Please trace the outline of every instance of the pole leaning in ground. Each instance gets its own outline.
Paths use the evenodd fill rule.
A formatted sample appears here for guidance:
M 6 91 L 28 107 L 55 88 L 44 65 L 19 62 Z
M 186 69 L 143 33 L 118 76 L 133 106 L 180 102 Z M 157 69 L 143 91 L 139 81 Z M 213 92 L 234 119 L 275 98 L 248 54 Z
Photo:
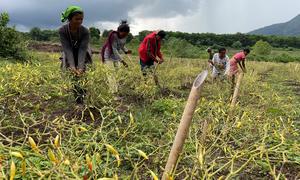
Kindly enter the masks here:
M 169 174 L 173 172 L 179 156 L 183 148 L 186 137 L 187 137 L 192 120 L 200 95 L 201 89 L 209 71 L 205 71 L 198 75 L 198 76 L 195 80 L 192 88 L 186 105 L 179 125 L 173 144 L 164 172 L 162 179 L 162 180 L 166 180 Z
M 158 62 L 155 66 L 153 73 L 153 78 L 156 86 L 158 86 L 161 90 L 161 86 L 160 86 L 157 74 L 157 70 L 160 64 Z
M 239 95 L 240 85 L 243 77 L 243 73 L 239 73 L 238 76 L 237 82 L 235 87 L 233 97 L 231 103 L 231 107 L 235 106 L 237 101 L 238 93 Z

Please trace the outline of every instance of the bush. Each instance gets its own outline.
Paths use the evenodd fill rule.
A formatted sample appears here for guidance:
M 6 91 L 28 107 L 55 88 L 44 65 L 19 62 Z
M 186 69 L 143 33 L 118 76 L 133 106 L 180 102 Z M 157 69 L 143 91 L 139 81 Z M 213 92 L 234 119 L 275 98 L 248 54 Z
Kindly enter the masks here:
M 7 25 L 9 21 L 9 17 L 7 13 L 1 13 L 0 18 L 0 57 L 7 58 L 13 58 L 19 60 L 24 60 L 27 58 L 27 54 L 26 50 L 27 44 L 24 40 L 21 34 L 22 33 L 17 32 L 14 28 L 7 27 Z
M 267 42 L 260 40 L 261 41 L 257 41 L 255 45 L 253 47 L 253 52 L 258 55 L 270 55 L 272 50 L 272 46 Z
M 114 30 L 104 30 L 102 34 L 102 38 L 103 37 L 105 38 L 109 36 L 109 34 Z
M 278 62 L 288 63 L 289 62 L 293 62 L 297 61 L 297 58 L 294 57 L 289 55 L 290 54 L 284 53 L 282 54 L 281 54 L 277 56 L 273 57 L 273 61 Z
M 217 44 L 212 44 L 214 45 L 210 47 L 213 49 L 219 49 L 223 47 Z
M 90 27 L 89 29 L 91 38 L 97 40 L 101 39 L 100 38 L 100 35 L 101 33 L 99 29 L 94 27 Z
M 58 31 L 56 30 L 41 30 L 40 28 L 36 27 L 35 27 L 30 30 L 29 35 L 32 40 L 39 41 L 58 41 L 59 37 L 58 35 Z
M 240 41 L 237 41 L 233 43 L 232 46 L 233 48 L 237 49 L 241 49 L 243 45 L 242 44 Z
M 169 38 L 163 46 L 163 49 L 167 50 L 169 53 L 176 57 L 183 58 L 199 58 L 202 50 L 199 47 L 195 46 L 194 46 L 187 41 L 182 39 L 179 39 L 171 37 L 172 38 Z

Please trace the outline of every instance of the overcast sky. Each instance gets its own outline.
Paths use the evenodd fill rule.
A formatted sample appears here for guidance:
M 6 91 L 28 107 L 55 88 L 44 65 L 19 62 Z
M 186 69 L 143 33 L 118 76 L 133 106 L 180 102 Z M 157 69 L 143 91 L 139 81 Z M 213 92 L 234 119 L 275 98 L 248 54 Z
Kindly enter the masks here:
M 0 0 L 0 12 L 7 11 L 10 15 L 11 21 L 10 25 L 15 25 L 19 30 L 26 31 L 33 27 L 50 28 L 54 29 L 60 27 L 60 15 L 63 10 L 70 5 L 79 5 L 85 10 L 85 17 L 84 24 L 87 26 L 96 26 L 101 29 L 116 29 L 119 21 L 122 19 L 128 19 L 131 25 L 132 32 L 135 34 L 142 30 L 153 30 L 160 29 L 176 31 L 193 32 L 233 33 L 240 32 L 248 32 L 257 28 L 275 23 L 288 21 L 300 13 L 300 0 Z

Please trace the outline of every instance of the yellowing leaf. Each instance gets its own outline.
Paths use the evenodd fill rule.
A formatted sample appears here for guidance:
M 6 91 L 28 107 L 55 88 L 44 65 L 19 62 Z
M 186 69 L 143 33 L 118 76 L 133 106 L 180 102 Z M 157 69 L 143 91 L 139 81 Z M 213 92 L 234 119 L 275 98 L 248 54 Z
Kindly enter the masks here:
M 70 165 L 70 162 L 67 158 L 63 163 L 66 165 Z
M 12 161 L 10 167 L 10 180 L 13 180 L 15 176 L 16 171 L 16 167 L 14 161 Z
M 40 150 L 38 148 L 33 138 L 29 137 L 28 140 L 31 147 L 36 153 L 39 153 Z
M 89 110 L 90 117 L 91 117 L 94 122 L 95 120 L 93 113 Z
M 79 127 L 78 130 L 84 132 L 89 131 L 87 129 L 83 127 Z
M 92 165 L 91 159 L 87 153 L 86 156 L 86 162 L 88 167 L 91 172 L 93 168 Z
M 58 161 L 56 157 L 55 156 L 55 155 L 51 149 L 49 147 L 48 152 L 48 156 L 52 163 L 56 164 L 57 162 L 58 164 Z
M 145 152 L 141 151 L 142 150 L 137 150 L 140 156 L 141 156 L 145 159 L 148 160 L 149 159 Z
M 23 155 L 21 153 L 17 152 L 11 152 L 10 154 L 13 156 L 23 159 L 24 159 Z
M 115 155 L 115 156 L 117 160 L 117 166 L 119 167 L 121 163 L 121 161 L 119 155 Z
M 55 147 L 58 148 L 60 147 L 60 141 L 59 143 L 60 139 L 60 137 L 58 134 L 55 138 L 54 143 Z
M 122 123 L 122 120 L 120 115 L 118 115 L 119 124 L 120 123 Z
M 130 123 L 133 124 L 134 124 L 134 118 L 131 112 L 130 113 Z
M 154 180 L 158 180 L 158 177 L 157 176 L 153 171 L 149 170 L 150 173 L 153 179 Z
M 105 144 L 106 147 L 108 151 L 114 155 L 118 155 L 119 154 L 117 150 L 111 145 L 107 144 Z
M 242 124 L 243 123 L 239 121 L 239 123 L 238 121 L 236 127 L 239 128 L 240 128 Z
M 26 170 L 26 164 L 25 160 L 23 160 L 21 165 L 22 169 L 22 176 L 25 176 Z

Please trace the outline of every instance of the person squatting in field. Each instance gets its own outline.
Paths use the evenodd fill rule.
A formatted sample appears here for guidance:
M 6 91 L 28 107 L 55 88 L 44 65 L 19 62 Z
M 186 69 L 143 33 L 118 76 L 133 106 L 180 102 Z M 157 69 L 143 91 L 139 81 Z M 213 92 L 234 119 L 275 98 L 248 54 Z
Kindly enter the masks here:
M 232 82 L 232 90 L 234 89 L 235 83 L 235 77 L 239 72 L 238 64 L 244 73 L 246 73 L 247 72 L 245 62 L 247 55 L 250 54 L 250 50 L 248 49 L 244 49 L 244 50 L 240 52 L 235 54 L 230 60 L 229 62 L 229 66 L 226 71 L 226 73 L 231 80 Z
M 63 12 L 61 16 L 61 20 L 63 23 L 69 21 L 59 29 L 59 33 L 60 39 L 62 46 L 63 51 L 63 55 L 61 59 L 62 63 L 61 66 L 62 70 L 70 70 L 73 75 L 72 80 L 73 78 L 73 85 L 74 89 L 73 89 L 77 104 L 82 104 L 84 100 L 85 91 L 80 84 L 81 78 L 80 78 L 85 72 L 87 68 L 87 64 L 92 64 L 92 54 L 90 48 L 89 49 L 90 34 L 88 29 L 82 25 L 84 17 L 84 12 L 80 7 L 76 6 L 70 6 Z
M 161 42 L 166 36 L 166 32 L 162 30 L 158 31 L 156 31 L 151 33 L 146 36 L 142 42 L 139 47 L 139 53 L 141 69 L 144 76 L 148 75 L 147 74 L 147 71 L 152 71 L 153 73 L 154 62 L 158 63 L 160 64 L 164 62 L 163 56 L 160 50 L 161 48 Z
M 218 78 L 222 80 L 224 80 L 226 75 L 225 73 L 227 68 L 228 68 L 229 64 L 229 58 L 226 53 L 227 53 L 227 50 L 224 48 L 220 48 L 218 52 L 214 54 L 212 59 L 211 62 L 212 67 L 213 65 L 212 75 L 213 81 L 217 79 Z
M 119 67 L 121 62 L 125 67 L 128 67 L 127 63 L 124 61 L 120 54 L 121 52 L 119 51 L 123 51 L 126 54 L 131 54 L 131 50 L 128 50 L 125 46 L 128 35 L 130 32 L 130 28 L 126 21 L 122 21 L 119 26 L 117 30 L 118 31 L 112 31 L 109 35 L 105 43 L 102 48 L 101 53 L 102 62 L 108 66 L 109 70 L 108 78 L 109 82 L 110 88 L 113 94 L 118 92 L 118 88 L 116 79 L 114 75 L 113 76 L 115 70 Z

